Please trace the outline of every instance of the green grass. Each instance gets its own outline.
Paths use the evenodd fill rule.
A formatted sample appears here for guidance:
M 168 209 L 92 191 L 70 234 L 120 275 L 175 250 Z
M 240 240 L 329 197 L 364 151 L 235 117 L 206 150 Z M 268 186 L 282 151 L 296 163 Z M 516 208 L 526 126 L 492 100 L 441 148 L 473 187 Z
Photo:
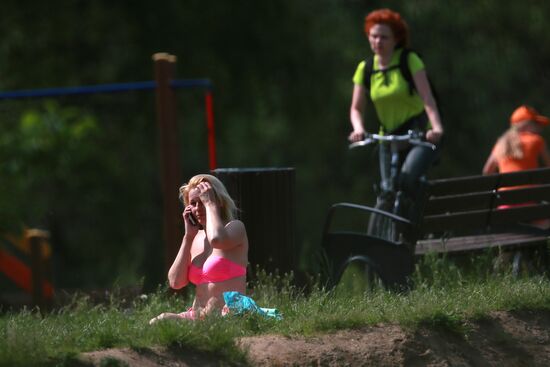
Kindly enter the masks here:
M 41 317 L 38 312 L 28 311 L 3 314 L 0 318 L 0 366 L 71 365 L 78 353 L 113 347 L 130 347 L 138 349 L 160 346 L 187 347 L 215 354 L 228 363 L 242 363 L 246 356 L 234 345 L 237 337 L 269 333 L 288 335 L 306 335 L 381 323 L 399 324 L 406 328 L 414 328 L 421 325 L 445 329 L 465 335 L 464 320 L 485 317 L 490 311 L 499 310 L 532 309 L 550 309 L 550 282 L 545 277 L 528 277 L 516 279 L 506 274 L 493 275 L 477 264 L 485 260 L 479 258 L 468 271 L 462 270 L 444 259 L 428 257 L 425 263 L 419 265 L 415 274 L 415 288 L 406 294 L 395 294 L 378 289 L 370 290 L 360 289 L 360 274 L 347 274 L 342 285 L 331 291 L 317 287 L 307 295 L 292 285 L 292 276 L 268 275 L 259 271 L 259 280 L 252 284 L 252 296 L 261 307 L 277 307 L 285 317 L 280 322 L 253 315 L 241 317 L 211 317 L 201 322 L 162 322 L 149 327 L 148 320 L 162 312 L 184 310 L 192 300 L 169 296 L 162 289 L 144 299 L 138 299 L 129 307 L 118 302 L 116 295 L 108 305 L 93 305 L 84 297 L 76 297 L 69 306 Z

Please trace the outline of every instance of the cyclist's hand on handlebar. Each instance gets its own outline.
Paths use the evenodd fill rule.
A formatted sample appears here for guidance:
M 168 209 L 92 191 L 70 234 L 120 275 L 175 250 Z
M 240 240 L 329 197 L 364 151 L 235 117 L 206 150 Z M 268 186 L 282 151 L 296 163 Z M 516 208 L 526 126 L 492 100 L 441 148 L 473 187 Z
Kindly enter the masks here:
M 349 135 L 348 140 L 351 142 L 355 142 L 363 140 L 365 137 L 365 131 L 363 130 L 355 130 Z
M 437 130 L 431 129 L 426 132 L 426 140 L 431 143 L 434 144 L 435 144 L 439 143 L 443 135 L 443 131 L 441 130 Z

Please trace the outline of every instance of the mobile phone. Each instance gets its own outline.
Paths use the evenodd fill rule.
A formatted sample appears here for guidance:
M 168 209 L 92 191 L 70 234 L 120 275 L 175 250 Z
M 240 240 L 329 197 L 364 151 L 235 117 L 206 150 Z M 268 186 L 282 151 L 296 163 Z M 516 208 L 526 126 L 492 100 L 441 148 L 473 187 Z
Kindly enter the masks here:
M 199 227 L 201 229 L 203 228 L 201 224 L 200 224 L 195 216 L 191 213 L 189 213 L 189 220 L 192 225 L 195 226 Z

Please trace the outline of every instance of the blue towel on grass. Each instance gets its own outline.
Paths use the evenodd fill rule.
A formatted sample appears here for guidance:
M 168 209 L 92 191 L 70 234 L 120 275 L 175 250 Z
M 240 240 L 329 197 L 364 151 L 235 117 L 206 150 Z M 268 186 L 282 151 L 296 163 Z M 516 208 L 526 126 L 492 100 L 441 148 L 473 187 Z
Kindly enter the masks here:
M 262 308 L 257 305 L 253 299 L 238 292 L 234 291 L 229 291 L 223 293 L 224 300 L 226 305 L 230 310 L 236 314 L 242 314 L 248 312 L 258 313 L 259 314 L 266 317 L 274 318 L 278 320 L 282 319 L 282 317 L 277 309 L 273 308 Z

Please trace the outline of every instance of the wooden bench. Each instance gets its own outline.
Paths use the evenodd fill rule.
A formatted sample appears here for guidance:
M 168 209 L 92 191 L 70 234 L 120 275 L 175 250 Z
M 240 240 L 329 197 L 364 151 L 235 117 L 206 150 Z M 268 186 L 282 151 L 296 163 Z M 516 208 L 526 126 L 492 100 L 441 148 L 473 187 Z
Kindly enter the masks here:
M 415 260 L 429 253 L 457 254 L 494 248 L 504 251 L 515 251 L 520 255 L 524 249 L 540 249 L 540 259 L 546 272 L 548 266 L 547 249 L 550 239 L 550 230 L 536 227 L 532 221 L 550 219 L 550 168 L 511 173 L 422 181 L 417 219 L 412 221 L 362 205 L 339 203 L 332 206 L 328 213 L 323 232 L 322 246 L 326 254 L 327 284 L 336 285 L 345 270 L 352 262 L 359 262 L 365 267 L 368 278 L 378 277 L 387 288 L 400 288 L 409 286 L 407 278 L 413 273 Z M 355 210 L 366 217 L 373 215 L 381 215 L 391 219 L 408 240 L 391 240 L 373 237 L 366 233 L 367 217 L 364 221 L 364 231 L 332 229 L 335 212 Z M 521 256 L 516 256 L 515 263 L 519 262 Z

